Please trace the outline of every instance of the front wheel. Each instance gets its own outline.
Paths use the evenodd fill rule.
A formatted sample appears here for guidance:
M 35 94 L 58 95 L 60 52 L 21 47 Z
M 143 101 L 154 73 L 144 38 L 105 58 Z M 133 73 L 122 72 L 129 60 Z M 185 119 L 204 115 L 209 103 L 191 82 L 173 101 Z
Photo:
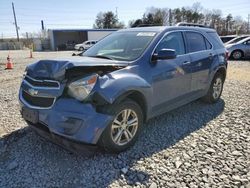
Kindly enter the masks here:
M 126 100 L 122 102 L 121 103 L 112 105 L 108 110 L 110 114 L 114 116 L 113 120 L 112 121 L 104 131 L 101 136 L 99 141 L 99 145 L 101 145 L 106 151 L 114 153 L 117 153 L 125 150 L 132 146 L 136 141 L 139 133 L 142 127 L 143 121 L 143 116 L 142 111 L 140 107 L 137 103 L 132 100 Z
M 209 89 L 207 93 L 203 98 L 204 101 L 208 103 L 216 103 L 220 98 L 221 94 L 223 90 L 224 78 L 222 74 L 218 73 L 214 76 L 214 77 L 212 81 Z

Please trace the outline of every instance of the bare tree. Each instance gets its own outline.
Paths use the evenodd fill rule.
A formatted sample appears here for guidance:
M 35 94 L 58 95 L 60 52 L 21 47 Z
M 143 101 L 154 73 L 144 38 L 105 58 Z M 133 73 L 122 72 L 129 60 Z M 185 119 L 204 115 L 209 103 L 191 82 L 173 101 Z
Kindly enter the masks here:
M 141 19 L 140 18 L 129 22 L 130 27 L 135 27 L 143 24 L 158 25 L 173 25 L 179 22 L 184 22 L 197 23 L 204 24 L 213 28 L 215 28 L 220 35 L 235 34 L 240 34 L 247 33 L 247 22 L 240 17 L 239 16 L 233 17 L 232 14 L 229 14 L 225 17 L 222 16 L 222 11 L 218 9 L 208 10 L 203 8 L 200 3 L 195 3 L 190 7 L 182 7 L 173 9 L 165 8 L 161 8 L 151 7 L 147 8 Z

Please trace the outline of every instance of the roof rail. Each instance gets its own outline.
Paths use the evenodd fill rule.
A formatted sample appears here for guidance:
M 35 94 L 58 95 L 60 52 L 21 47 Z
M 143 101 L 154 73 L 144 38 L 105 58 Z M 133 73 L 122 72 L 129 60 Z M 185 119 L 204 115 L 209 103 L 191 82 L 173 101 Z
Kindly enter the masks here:
M 177 26 L 190 26 L 197 27 L 208 28 L 212 28 L 210 27 L 205 25 L 193 23 L 181 22 L 180 22 L 175 25 Z
M 157 24 L 140 24 L 134 27 L 152 27 L 161 26 L 163 25 Z

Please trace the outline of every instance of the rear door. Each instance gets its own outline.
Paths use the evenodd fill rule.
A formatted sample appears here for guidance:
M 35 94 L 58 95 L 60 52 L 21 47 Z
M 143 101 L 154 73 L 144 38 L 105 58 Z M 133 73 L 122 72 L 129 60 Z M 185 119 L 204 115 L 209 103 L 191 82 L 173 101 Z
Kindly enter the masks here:
M 189 55 L 186 53 L 183 35 L 181 31 L 175 31 L 177 32 L 172 32 L 163 37 L 157 46 L 154 52 L 155 53 L 163 49 L 172 49 L 176 51 L 177 55 L 176 59 L 162 60 L 158 60 L 152 68 L 151 72 L 152 76 L 154 97 L 153 98 L 153 110 L 155 114 L 158 114 L 168 110 L 172 105 L 179 105 L 176 103 L 186 99 L 185 95 L 187 95 L 190 91 L 191 78 L 190 59 Z
M 215 54 L 212 49 L 212 45 L 211 44 L 201 33 L 197 32 L 190 31 L 186 31 L 185 34 L 186 41 L 191 60 L 192 77 L 191 84 L 191 91 L 193 92 L 197 92 L 201 91 L 201 92 L 207 88 L 207 86 L 209 79 L 209 70 L 212 64 Z

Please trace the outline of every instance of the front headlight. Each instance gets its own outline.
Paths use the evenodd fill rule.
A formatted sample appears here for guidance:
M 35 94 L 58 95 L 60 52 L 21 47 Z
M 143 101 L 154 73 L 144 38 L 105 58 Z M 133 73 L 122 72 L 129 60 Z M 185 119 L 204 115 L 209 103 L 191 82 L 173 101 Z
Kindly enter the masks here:
M 94 74 L 89 76 L 73 82 L 68 85 L 68 95 L 69 95 L 80 101 L 82 101 L 87 98 L 90 93 L 95 85 L 95 84 L 97 80 L 98 76 L 97 74 Z
M 23 80 L 27 74 L 28 66 L 27 66 L 24 71 L 22 78 Z

